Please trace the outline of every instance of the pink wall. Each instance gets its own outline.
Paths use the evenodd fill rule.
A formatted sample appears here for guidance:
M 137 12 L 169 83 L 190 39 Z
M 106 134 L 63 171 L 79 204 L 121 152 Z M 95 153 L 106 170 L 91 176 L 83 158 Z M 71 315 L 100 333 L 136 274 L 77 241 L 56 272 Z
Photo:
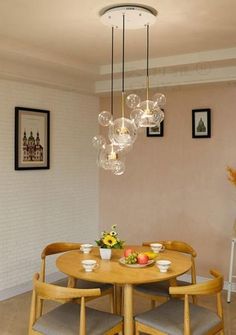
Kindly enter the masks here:
M 227 181 L 226 172 L 227 165 L 236 167 L 236 84 L 224 84 L 173 88 L 165 91 L 168 101 L 166 107 L 164 137 L 147 138 L 145 130 L 141 130 L 133 149 L 127 156 L 126 165 L 126 173 L 122 176 L 114 176 L 108 172 L 100 171 L 100 229 L 108 229 L 113 224 L 117 224 L 121 237 L 129 243 L 140 243 L 147 240 L 173 239 L 186 241 L 192 245 L 198 253 L 197 262 L 197 275 L 207 275 L 209 268 L 218 268 L 227 276 L 230 247 L 230 239 L 236 214 L 236 189 Z M 208 139 L 192 139 L 192 123 L 191 109 L 205 107 L 212 108 L 212 137 Z M 109 109 L 109 98 L 101 98 L 101 109 Z M 119 112 L 119 106 L 116 101 L 116 111 Z

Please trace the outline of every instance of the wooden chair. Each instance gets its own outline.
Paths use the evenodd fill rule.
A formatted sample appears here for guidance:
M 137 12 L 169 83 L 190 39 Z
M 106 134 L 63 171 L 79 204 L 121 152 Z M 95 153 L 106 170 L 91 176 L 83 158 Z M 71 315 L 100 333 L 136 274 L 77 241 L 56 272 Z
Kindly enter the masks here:
M 184 281 L 179 280 L 173 281 L 169 281 L 155 282 L 157 283 L 142 284 L 135 286 L 135 290 L 137 293 L 149 298 L 152 302 L 152 308 L 156 307 L 154 302 L 159 301 L 163 302 L 170 298 L 169 289 L 170 285 L 179 285 L 177 286 L 189 285 L 189 283 Z M 195 259 L 197 255 L 194 249 L 188 244 L 184 242 L 180 241 L 159 241 L 157 242 L 144 242 L 142 246 L 148 246 L 152 243 L 160 243 L 164 245 L 165 249 L 170 250 L 177 251 L 189 255 L 191 258 L 192 265 L 191 268 L 191 285 L 196 283 Z M 196 301 L 196 296 L 193 296 L 194 304 Z
M 29 325 L 29 330 L 28 335 L 100 335 L 114 335 L 123 331 L 123 318 L 120 316 L 100 311 L 85 307 L 85 298 L 98 297 L 101 293 L 100 289 L 80 289 L 64 287 L 44 283 L 39 280 L 40 277 L 38 273 L 34 277 L 34 286 L 32 296 Z M 75 304 L 71 302 L 65 302 L 39 318 L 37 309 L 44 300 L 62 301 L 63 300 L 67 301 L 73 299 L 77 299 L 80 298 L 81 304 Z
M 75 287 L 79 289 L 85 289 L 100 288 L 101 292 L 100 296 L 110 295 L 111 303 L 111 310 L 113 313 L 115 304 L 114 299 L 114 290 L 113 285 L 109 284 L 105 284 L 88 281 L 81 280 L 77 280 L 72 278 L 66 278 L 55 283 L 60 286 L 67 287 Z M 46 258 L 51 255 L 55 255 L 56 254 L 73 250 L 80 250 L 81 244 L 77 243 L 67 242 L 58 242 L 47 245 L 43 250 L 41 256 L 41 263 L 40 280 L 45 283 L 46 273 Z M 42 303 L 39 311 L 39 315 L 42 315 L 43 304 Z M 91 300 L 97 297 L 88 297 L 87 300 Z
M 135 335 L 139 335 L 142 331 L 146 334 L 157 335 L 211 335 L 219 333 L 222 335 L 224 334 L 223 311 L 221 293 L 223 286 L 223 277 L 219 272 L 212 270 L 210 272 L 215 278 L 204 283 L 179 287 L 170 287 L 170 294 L 179 295 L 184 295 L 184 300 L 178 299 L 171 299 L 152 310 L 135 317 Z M 217 296 L 217 313 L 204 307 L 189 303 L 189 295 L 211 295 L 214 294 Z

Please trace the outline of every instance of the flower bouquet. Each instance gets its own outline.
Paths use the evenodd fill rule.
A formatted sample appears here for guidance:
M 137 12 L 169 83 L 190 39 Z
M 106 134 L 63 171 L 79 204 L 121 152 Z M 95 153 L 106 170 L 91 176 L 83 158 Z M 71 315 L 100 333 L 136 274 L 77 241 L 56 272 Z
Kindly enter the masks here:
M 99 240 L 95 240 L 96 244 L 100 247 L 100 253 L 102 258 L 105 259 L 110 259 L 111 257 L 111 249 L 122 249 L 124 244 L 124 241 L 123 241 L 118 238 L 118 234 L 116 230 L 116 225 L 113 225 L 110 232 L 104 231 L 102 232 L 101 237 Z

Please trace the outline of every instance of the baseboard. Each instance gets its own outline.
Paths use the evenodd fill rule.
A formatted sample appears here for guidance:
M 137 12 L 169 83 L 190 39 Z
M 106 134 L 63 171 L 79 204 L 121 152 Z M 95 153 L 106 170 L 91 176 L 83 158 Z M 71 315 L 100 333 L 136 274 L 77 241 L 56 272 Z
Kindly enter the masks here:
M 2 301 L 10 298 L 15 296 L 29 291 L 32 290 L 32 280 L 13 287 L 12 287 L 2 290 L 0 290 L 0 301 Z M 54 273 L 47 275 L 46 278 L 47 282 L 54 282 L 58 280 L 62 279 L 66 276 L 59 272 L 54 272 Z
M 32 281 L 28 281 L 19 285 L 5 289 L 0 291 L 0 301 L 2 301 L 10 298 L 15 296 L 29 291 L 32 290 Z M 46 277 L 47 282 L 54 282 L 58 280 L 62 279 L 66 276 L 59 272 L 56 272 L 51 274 Z M 211 278 L 206 277 L 198 276 L 197 276 L 197 283 L 205 282 Z M 185 274 L 178 278 L 180 278 L 185 281 L 190 282 L 191 280 L 191 276 L 187 274 Z M 236 293 L 236 283 L 232 283 L 232 287 L 231 291 Z M 228 289 L 228 282 L 226 281 L 225 280 L 223 289 L 226 290 Z
M 210 277 L 197 276 L 197 283 L 201 283 L 206 281 L 210 279 Z M 185 274 L 177 278 L 180 278 L 185 281 L 190 282 L 191 282 L 191 275 L 187 274 Z M 231 291 L 234 292 L 236 292 L 236 282 L 232 283 Z M 229 285 L 228 281 L 224 281 L 224 285 L 223 288 L 224 290 L 228 290 L 228 285 Z

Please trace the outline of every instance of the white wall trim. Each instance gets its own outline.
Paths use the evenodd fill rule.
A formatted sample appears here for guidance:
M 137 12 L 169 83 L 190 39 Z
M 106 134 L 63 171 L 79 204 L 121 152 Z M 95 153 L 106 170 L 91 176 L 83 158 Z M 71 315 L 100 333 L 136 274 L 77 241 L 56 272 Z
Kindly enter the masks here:
M 166 72 L 155 75 L 150 75 L 150 87 L 166 87 L 187 85 L 212 83 L 230 81 L 236 81 L 236 66 L 217 68 L 212 68 L 209 66 L 204 69 L 198 68 L 189 71 L 185 69 L 170 73 Z M 141 89 L 145 87 L 146 83 L 146 76 L 130 76 L 126 78 L 126 89 L 128 90 Z M 95 87 L 95 93 L 99 94 L 109 92 L 110 88 L 110 80 L 104 80 L 96 82 Z M 120 91 L 120 79 L 114 79 L 114 91 Z
M 2 301 L 13 297 L 18 295 L 29 291 L 32 290 L 32 280 L 31 280 L 16 286 L 5 289 L 0 291 L 0 301 Z M 55 272 L 46 276 L 46 281 L 49 282 L 54 282 L 64 278 L 66 276 L 59 272 Z
M 156 68 L 171 67 L 185 65 L 195 64 L 200 63 L 222 61 L 228 61 L 236 58 L 236 48 L 227 48 L 229 49 L 224 49 L 205 51 L 194 53 L 182 54 L 170 56 L 155 58 L 150 58 L 150 69 Z M 146 59 L 141 60 L 137 61 L 126 62 L 125 67 L 126 71 L 144 70 L 146 67 Z M 110 64 L 104 65 L 100 67 L 100 75 L 106 75 L 110 73 Z M 116 63 L 118 64 L 114 64 L 114 73 L 120 73 L 122 68 L 121 63 Z
M 19 285 L 5 289 L 1 291 L 0 292 L 0 301 L 2 301 L 24 293 L 29 291 L 32 290 L 32 281 L 28 281 Z M 55 272 L 45 277 L 47 282 L 54 282 L 64 278 L 66 276 L 59 272 Z M 205 282 L 206 281 L 212 279 L 208 277 L 197 276 L 197 283 Z M 187 274 L 185 274 L 179 277 L 179 278 L 185 281 L 190 282 L 191 280 L 191 276 Z M 228 284 L 230 284 L 226 281 L 224 281 L 224 285 L 223 289 L 226 290 L 228 289 Z M 236 282 L 232 284 L 232 292 L 236 292 Z

